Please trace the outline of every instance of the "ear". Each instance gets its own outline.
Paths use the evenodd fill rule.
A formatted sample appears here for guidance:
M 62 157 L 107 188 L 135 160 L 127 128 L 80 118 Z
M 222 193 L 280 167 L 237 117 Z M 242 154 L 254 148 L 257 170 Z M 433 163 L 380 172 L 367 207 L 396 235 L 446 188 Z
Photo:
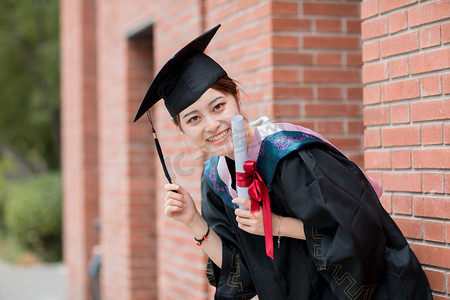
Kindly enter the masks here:
M 236 87 L 236 98 L 239 108 L 240 110 L 242 106 L 242 102 L 240 92 L 239 87 Z

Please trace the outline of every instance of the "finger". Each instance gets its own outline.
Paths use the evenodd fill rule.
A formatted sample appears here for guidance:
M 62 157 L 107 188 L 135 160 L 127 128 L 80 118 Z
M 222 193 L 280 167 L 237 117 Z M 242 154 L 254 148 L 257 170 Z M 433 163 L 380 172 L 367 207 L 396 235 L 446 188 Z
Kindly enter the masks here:
M 248 209 L 250 209 L 251 204 L 251 200 L 239 197 L 234 199 L 231 201 L 235 204 L 239 204 L 238 205 L 246 207 Z
M 239 197 L 235 198 L 231 201 L 235 204 L 245 205 L 248 202 L 250 202 L 250 200 L 245 198 Z
M 254 226 L 255 222 L 254 219 L 244 218 L 246 217 L 241 217 L 237 216 L 236 219 L 236 220 L 238 223 L 248 227 Z
M 169 199 L 165 202 L 165 206 L 166 208 L 169 207 L 173 206 L 174 207 L 178 207 L 182 208 L 186 206 L 185 205 L 184 201 L 177 200 L 173 199 Z
M 243 218 L 251 218 L 252 216 L 249 210 L 241 209 L 235 209 L 235 215 Z
M 176 213 L 180 212 L 184 209 L 179 207 L 173 206 L 169 206 L 171 207 L 166 207 L 164 211 L 164 214 L 169 217 L 171 217 Z
M 248 230 L 250 227 L 251 226 L 242 223 L 238 223 L 238 227 L 243 230 L 248 231 Z
M 164 185 L 164 190 L 169 191 L 176 191 L 181 187 L 178 184 L 172 183 L 173 184 L 168 183 Z
M 166 195 L 165 199 L 166 201 L 170 199 L 181 200 L 179 201 L 183 200 L 184 196 L 178 193 L 173 191 L 169 191 Z
M 244 231 L 249 233 L 253 233 L 254 231 L 252 227 L 248 225 L 240 223 L 239 222 L 238 226 L 240 229 Z
M 171 190 L 174 191 L 184 196 L 190 195 L 189 194 L 189 192 L 180 185 L 179 185 L 175 183 L 174 182 L 171 186 L 170 183 L 168 187 L 172 186 L 176 188 L 177 189 Z

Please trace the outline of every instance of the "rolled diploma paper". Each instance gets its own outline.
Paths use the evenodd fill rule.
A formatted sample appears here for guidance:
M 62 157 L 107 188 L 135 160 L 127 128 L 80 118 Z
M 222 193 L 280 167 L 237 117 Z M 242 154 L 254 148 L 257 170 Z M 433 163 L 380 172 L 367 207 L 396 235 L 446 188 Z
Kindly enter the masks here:
M 243 165 L 247 160 L 247 150 L 245 129 L 243 116 L 237 115 L 231 118 L 231 123 L 233 140 L 234 150 L 235 164 L 236 172 L 244 173 Z M 248 188 L 240 187 L 236 185 L 237 192 L 239 197 L 242 198 L 250 199 L 248 192 Z M 242 209 L 248 209 L 245 207 L 240 205 L 239 208 Z M 236 176 L 234 173 L 232 176 Z

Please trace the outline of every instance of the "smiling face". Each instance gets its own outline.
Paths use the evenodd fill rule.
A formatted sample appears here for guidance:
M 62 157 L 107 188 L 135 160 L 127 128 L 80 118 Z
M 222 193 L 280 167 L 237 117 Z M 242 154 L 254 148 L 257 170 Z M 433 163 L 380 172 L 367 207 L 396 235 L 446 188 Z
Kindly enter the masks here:
M 231 130 L 231 118 L 240 113 L 240 108 L 236 100 L 233 95 L 210 88 L 194 103 L 188 107 L 179 114 L 179 126 L 194 146 L 211 154 L 219 156 L 227 156 L 233 159 L 233 144 Z

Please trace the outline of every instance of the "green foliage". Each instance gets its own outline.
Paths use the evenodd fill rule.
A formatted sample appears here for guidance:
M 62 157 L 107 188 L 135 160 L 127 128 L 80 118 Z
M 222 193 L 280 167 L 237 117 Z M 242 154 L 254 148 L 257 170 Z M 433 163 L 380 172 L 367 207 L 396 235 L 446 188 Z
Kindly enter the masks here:
M 4 232 L 5 228 L 4 227 L 4 207 L 6 199 L 6 185 L 4 181 L 5 181 L 3 175 L 2 177 L 0 173 L 0 234 Z
M 59 167 L 59 27 L 59 0 L 1 0 L 0 5 L 0 39 L 1 43 L 0 52 L 0 101 L 2 105 L 0 112 L 0 145 L 11 145 L 27 159 L 32 162 L 36 160 L 44 159 L 50 169 L 55 169 Z
M 1 234 L 5 231 L 4 218 L 4 207 L 6 199 L 6 186 L 4 182 L 4 179 L 1 175 L 0 178 L 0 234 Z
M 8 189 L 8 195 L 4 210 L 5 216 L 5 223 L 8 236 L 14 238 L 18 244 L 34 253 L 41 259 L 45 261 L 56 261 L 61 259 L 61 255 L 62 247 L 61 242 L 62 230 L 61 219 L 62 193 L 60 173 L 50 173 L 41 175 L 13 185 Z
M 14 170 L 14 163 L 11 156 L 7 155 L 0 155 L 0 234 L 4 235 L 5 231 L 4 214 L 4 206 L 6 201 L 7 193 L 7 185 L 6 174 Z
M 5 236 L 0 238 L 0 241 L 2 244 L 1 258 L 6 261 L 12 264 L 17 264 L 22 263 L 22 258 L 23 256 L 28 254 L 28 256 L 30 255 L 24 247 L 18 243 L 16 239 L 9 237 Z

